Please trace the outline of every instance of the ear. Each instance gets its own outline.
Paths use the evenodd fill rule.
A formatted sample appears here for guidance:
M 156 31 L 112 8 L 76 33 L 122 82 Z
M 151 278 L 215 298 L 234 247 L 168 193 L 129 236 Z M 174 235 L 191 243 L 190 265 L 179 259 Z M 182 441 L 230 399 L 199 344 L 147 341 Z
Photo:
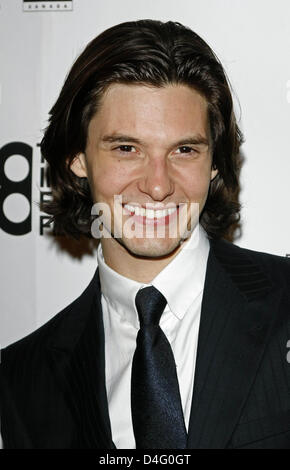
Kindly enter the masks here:
M 70 165 L 70 168 L 71 170 L 76 176 L 81 177 L 87 177 L 87 169 L 86 165 L 85 154 L 84 153 L 80 153 L 75 156 Z
M 217 175 L 218 173 L 218 169 L 214 166 L 213 165 L 211 172 L 211 181 L 213 181 Z

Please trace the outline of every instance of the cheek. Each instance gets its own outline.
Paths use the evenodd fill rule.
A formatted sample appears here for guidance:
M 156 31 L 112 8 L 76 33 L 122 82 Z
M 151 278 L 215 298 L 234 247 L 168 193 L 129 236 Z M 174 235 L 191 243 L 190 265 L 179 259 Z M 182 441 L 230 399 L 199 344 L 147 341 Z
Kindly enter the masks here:
M 112 198 L 114 194 L 119 194 L 125 185 L 128 178 L 128 173 L 124 169 L 113 166 L 112 167 L 106 168 L 99 167 L 98 169 L 93 169 L 90 173 L 90 182 L 95 198 L 95 200 L 99 200 L 100 196 L 106 199 Z
M 185 175 L 184 173 L 183 184 L 184 190 L 190 200 L 198 200 L 200 201 L 206 198 L 208 192 L 210 181 L 211 172 L 210 169 L 197 168 L 192 172 L 187 171 Z

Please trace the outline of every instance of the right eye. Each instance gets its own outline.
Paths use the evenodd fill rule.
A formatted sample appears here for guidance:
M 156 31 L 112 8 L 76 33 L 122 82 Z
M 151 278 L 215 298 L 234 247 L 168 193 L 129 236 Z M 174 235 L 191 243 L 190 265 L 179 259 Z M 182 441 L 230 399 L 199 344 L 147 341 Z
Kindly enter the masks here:
M 116 150 L 119 150 L 124 153 L 135 153 L 136 151 L 135 147 L 131 145 L 121 145 L 116 148 Z M 132 150 L 133 148 L 135 152 L 132 152 Z

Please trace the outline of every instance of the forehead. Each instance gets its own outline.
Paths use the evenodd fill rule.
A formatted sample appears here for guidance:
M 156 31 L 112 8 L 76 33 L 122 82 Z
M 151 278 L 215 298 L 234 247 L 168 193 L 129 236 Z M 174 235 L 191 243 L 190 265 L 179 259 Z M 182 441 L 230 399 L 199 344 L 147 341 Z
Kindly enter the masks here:
M 178 137 L 182 135 L 197 133 L 206 137 L 208 133 L 207 114 L 207 103 L 205 98 L 194 89 L 184 85 L 169 84 L 163 87 L 156 87 L 137 84 L 111 84 L 102 96 L 98 110 L 91 122 L 89 129 L 101 136 L 108 133 L 121 133 L 143 138 L 155 136 L 166 139 Z

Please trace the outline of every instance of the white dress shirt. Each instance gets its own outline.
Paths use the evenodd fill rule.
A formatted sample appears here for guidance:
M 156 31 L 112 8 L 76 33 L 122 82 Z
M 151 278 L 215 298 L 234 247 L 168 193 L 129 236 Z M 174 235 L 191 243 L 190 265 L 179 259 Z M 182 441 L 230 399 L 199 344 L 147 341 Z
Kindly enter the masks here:
M 105 340 L 105 364 L 106 386 L 113 441 L 117 448 L 132 449 L 136 447 L 133 430 L 131 412 L 131 373 L 132 361 L 136 345 L 136 338 L 139 327 L 138 315 L 135 304 L 135 298 L 138 290 L 146 286 L 151 285 L 158 289 L 168 301 L 160 321 L 160 326 L 165 334 L 172 348 L 176 364 L 182 405 L 186 428 L 188 429 L 192 397 L 201 307 L 209 248 L 209 242 L 206 234 L 201 226 L 197 226 L 176 257 L 148 284 L 143 284 L 125 277 L 113 270 L 105 263 L 100 243 L 97 253 L 102 294 L 101 298 L 103 313 Z

